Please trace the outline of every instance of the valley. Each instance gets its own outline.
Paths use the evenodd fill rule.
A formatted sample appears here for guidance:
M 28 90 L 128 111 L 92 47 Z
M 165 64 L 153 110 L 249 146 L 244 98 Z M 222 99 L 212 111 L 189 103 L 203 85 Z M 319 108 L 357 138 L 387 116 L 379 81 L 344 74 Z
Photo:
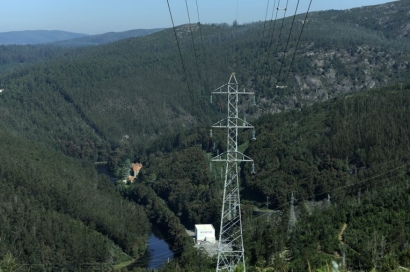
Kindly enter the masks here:
M 181 25 L 165 29 L 125 33 L 110 41 L 111 36 L 78 38 L 56 44 L 0 45 L 0 107 L 0 270 L 11 271 L 30 269 L 82 271 L 145 271 L 148 267 L 161 271 L 214 271 L 217 258 L 195 248 L 185 229 L 194 229 L 194 224 L 212 224 L 219 236 L 223 202 L 225 165 L 211 160 L 228 150 L 226 130 L 211 128 L 212 124 L 225 118 L 229 105 L 224 97 L 211 96 L 211 92 L 225 83 L 234 72 L 241 92 L 245 90 L 256 94 L 238 101 L 239 119 L 252 123 L 255 129 L 246 128 L 239 131 L 236 139 L 238 150 L 254 161 L 238 163 L 240 206 L 246 269 L 250 271 L 328 271 L 332 263 L 340 271 L 404 271 L 410 268 L 410 216 L 407 207 L 410 202 L 410 122 L 410 70 L 409 1 L 401 0 L 384 4 L 346 10 L 311 11 L 307 20 L 304 13 L 279 20 L 288 37 L 273 31 L 273 21 L 229 25 L 224 23 Z M 167 262 L 134 266 L 129 262 L 144 263 L 154 243 L 161 243 L 152 236 L 153 229 L 160 233 L 165 252 L 150 258 L 151 262 L 160 259 Z M 142 164 L 132 181 L 127 181 L 132 162 Z M 170 250 L 174 256 L 168 261 Z

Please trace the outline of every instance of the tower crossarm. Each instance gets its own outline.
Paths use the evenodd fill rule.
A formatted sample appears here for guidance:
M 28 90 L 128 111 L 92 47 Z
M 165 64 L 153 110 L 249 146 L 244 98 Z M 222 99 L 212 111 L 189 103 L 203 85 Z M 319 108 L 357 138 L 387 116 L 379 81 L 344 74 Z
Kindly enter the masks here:
M 247 91 L 245 89 L 242 91 L 238 91 L 230 89 L 233 87 L 229 86 L 225 91 L 224 88 L 229 84 L 226 84 L 216 89 L 213 91 L 212 90 L 212 94 L 231 94 L 237 92 L 239 94 L 253 95 L 256 93 Z
M 254 92 L 247 92 L 244 87 L 243 91 L 238 91 L 238 83 L 235 76 L 235 73 L 232 73 L 230 77 L 229 82 L 217 88 L 213 91 L 212 90 L 212 94 L 231 94 L 235 93 L 240 94 L 245 94 L 254 95 Z
M 253 128 L 255 127 L 245 120 L 235 117 L 231 117 L 233 118 L 227 118 L 223 119 L 212 125 L 212 128 Z
M 212 161 L 217 162 L 227 162 L 225 161 L 234 162 L 253 162 L 253 159 L 249 157 L 238 151 L 233 151 L 235 152 L 226 152 L 219 154 L 219 155 L 212 158 Z

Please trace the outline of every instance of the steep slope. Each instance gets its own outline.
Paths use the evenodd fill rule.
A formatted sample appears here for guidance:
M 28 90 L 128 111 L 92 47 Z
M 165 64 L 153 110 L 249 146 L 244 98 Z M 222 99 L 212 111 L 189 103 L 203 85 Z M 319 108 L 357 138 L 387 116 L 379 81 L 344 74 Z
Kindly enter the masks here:
M 110 266 L 115 262 L 118 254 L 114 249 L 115 245 L 131 256 L 138 257 L 145 253 L 149 224 L 148 219 L 142 207 L 123 199 L 106 176 L 97 176 L 93 165 L 66 157 L 57 152 L 51 152 L 39 145 L 16 136 L 12 133 L 7 132 L 4 127 L 0 132 L 0 200 L 0 256 L 5 256 L 7 252 L 12 253 L 20 264 L 32 265 L 37 264 L 65 267 L 73 265 L 96 263 L 105 263 Z
M 262 262 L 279 253 L 287 246 L 290 250 L 290 261 L 286 266 L 301 270 L 308 269 L 306 259 L 309 259 L 313 270 L 319 268 L 332 259 L 341 264 L 343 254 L 348 268 L 370 270 L 374 268 L 382 270 L 396 269 L 400 265 L 408 267 L 410 263 L 408 258 L 409 250 L 405 242 L 410 234 L 403 225 L 410 220 L 406 208 L 410 200 L 408 187 L 410 163 L 408 137 L 410 130 L 408 121 L 410 97 L 408 93 L 410 84 L 405 84 L 402 91 L 399 85 L 376 91 L 367 91 L 360 94 L 343 96 L 323 104 L 316 104 L 311 107 L 283 114 L 261 118 L 256 124 L 259 133 L 256 141 L 250 143 L 247 153 L 257 162 L 256 175 L 249 175 L 249 166 L 244 167 L 243 195 L 245 199 L 262 203 L 268 195 L 273 208 L 285 211 L 276 230 L 261 220 L 261 228 L 255 231 L 250 225 L 244 232 L 250 234 L 247 244 L 255 262 Z M 289 235 L 288 222 L 288 202 L 292 191 L 297 200 L 297 227 L 293 234 Z M 349 226 L 343 234 L 345 244 L 340 244 L 337 236 L 345 223 Z M 259 239 L 265 244 L 251 242 Z M 279 260 L 275 265 L 282 265 Z
M 297 110 L 263 117 L 253 122 L 257 129 L 256 141 L 250 140 L 249 130 L 240 135 L 241 148 L 247 147 L 245 153 L 255 160 L 256 174 L 251 174 L 250 164 L 241 164 L 242 196 L 242 218 L 244 222 L 244 238 L 245 250 L 250 266 L 302 271 L 321 269 L 333 260 L 341 265 L 343 255 L 347 266 L 354 271 L 362 269 L 369 271 L 373 268 L 382 270 L 397 269 L 398 265 L 410 267 L 408 240 L 410 233 L 405 224 L 410 221 L 407 207 L 410 203 L 410 193 L 409 189 L 410 173 L 409 141 L 410 129 L 407 118 L 410 113 L 410 82 L 402 86 L 396 86 L 344 96 Z M 159 194 L 189 228 L 195 223 L 213 223 L 215 227 L 219 226 L 219 213 L 223 180 L 215 163 L 211 172 L 209 168 L 209 152 L 214 152 L 213 141 L 222 153 L 225 139 L 222 135 L 217 135 L 212 139 L 206 136 L 208 130 L 202 129 L 157 141 L 145 163 L 141 178 Z M 296 198 L 296 226 L 289 231 L 289 202 L 292 191 Z M 266 197 L 269 197 L 269 207 L 273 211 L 258 219 L 251 216 L 255 207 L 266 208 Z M 345 224 L 349 226 L 343 231 L 343 243 L 338 239 Z
M 321 18 L 327 20 L 332 20 L 344 24 L 357 26 L 359 25 L 367 29 L 381 32 L 386 38 L 393 39 L 406 39 L 410 38 L 410 24 L 407 18 L 410 18 L 410 14 L 408 8 L 409 4 L 407 0 L 400 0 L 381 5 L 369 6 L 364 6 L 360 8 L 351 9 L 340 11 L 336 11 L 318 12 Z
M 398 86 L 381 91 L 365 92 L 359 95 L 343 96 L 328 103 L 318 104 L 278 116 L 266 116 L 254 124 L 257 128 L 258 140 L 250 144 L 248 150 L 250 156 L 257 162 L 257 174 L 251 176 L 245 168 L 245 181 L 249 195 L 262 201 L 268 196 L 274 196 L 273 205 L 280 206 L 286 204 L 289 190 L 293 190 L 303 198 L 324 199 L 331 189 L 346 184 L 353 183 L 357 176 L 374 174 L 380 171 L 386 171 L 399 163 L 405 165 L 408 160 L 408 135 L 409 127 L 406 119 L 410 98 L 406 91 L 409 87 L 407 83 L 402 91 Z M 294 177 L 298 177 L 297 183 Z
M 5 125 L 21 124 L 14 130 L 37 140 L 46 139 L 49 145 L 63 150 L 70 155 L 106 159 L 108 144 L 112 149 L 119 147 L 126 153 L 141 153 L 146 145 L 158 136 L 194 125 L 211 123 L 209 115 L 224 111 L 225 101 L 217 100 L 209 106 L 209 91 L 227 81 L 231 72 L 235 71 L 240 84 L 257 93 L 258 107 L 248 109 L 243 105 L 247 115 L 255 117 L 267 112 L 277 112 L 330 98 L 348 92 L 360 91 L 406 80 L 409 69 L 410 52 L 407 38 L 397 35 L 388 39 L 379 29 L 372 29 L 360 19 L 353 25 L 354 13 L 360 18 L 361 9 L 337 12 L 340 22 L 329 15 L 333 11 L 312 13 L 306 23 L 303 15 L 296 16 L 294 25 L 291 18 L 282 21 L 274 23 L 256 23 L 231 27 L 227 25 L 180 25 L 176 30 L 181 51 L 180 57 L 172 28 L 143 37 L 129 39 L 98 47 L 73 49 L 48 62 L 23 68 L 10 74 L 3 79 L 3 87 L 9 91 L 0 97 L 0 108 L 12 118 L 3 121 Z M 398 11 L 390 19 L 391 24 L 404 26 L 407 14 L 401 11 L 410 6 L 408 0 L 389 3 L 389 11 Z M 384 16 L 385 10 L 382 5 L 365 8 L 375 16 Z M 91 156 L 82 151 L 88 145 L 103 146 Z M 304 32 L 293 62 L 293 53 L 303 26 Z M 286 38 L 292 26 L 292 31 L 287 45 Z M 195 43 L 196 52 L 192 44 L 191 29 Z M 346 23 L 343 18 L 348 15 L 350 22 Z M 285 84 L 287 88 L 274 88 Z M 272 30 L 276 23 L 276 31 Z

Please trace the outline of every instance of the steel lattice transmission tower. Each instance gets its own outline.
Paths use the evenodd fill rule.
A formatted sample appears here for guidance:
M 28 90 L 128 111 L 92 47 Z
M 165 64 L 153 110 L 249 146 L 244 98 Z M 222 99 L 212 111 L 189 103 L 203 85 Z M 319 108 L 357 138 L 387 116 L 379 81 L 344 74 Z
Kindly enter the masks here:
M 238 151 L 238 144 L 237 140 L 238 134 L 238 129 L 252 128 L 254 127 L 245 120 L 238 118 L 238 101 L 239 95 L 253 95 L 254 92 L 238 91 L 238 83 L 234 73 L 232 73 L 228 83 L 218 88 L 212 92 L 212 95 L 220 94 L 227 95 L 227 100 L 228 114 L 226 118 L 214 124 L 212 128 L 227 128 L 227 151 L 218 155 L 211 160 L 215 162 L 226 162 L 225 175 L 220 230 L 218 250 L 218 258 L 216 271 L 233 271 L 238 264 L 243 263 L 243 271 L 246 271 L 243 241 L 241 215 L 240 198 L 238 174 L 238 164 L 242 162 L 254 162 L 251 158 Z
M 294 201 L 295 201 L 293 193 L 293 191 L 291 195 L 290 208 L 289 220 L 288 227 L 288 237 L 292 233 L 295 227 L 297 219 L 296 218 L 294 207 Z

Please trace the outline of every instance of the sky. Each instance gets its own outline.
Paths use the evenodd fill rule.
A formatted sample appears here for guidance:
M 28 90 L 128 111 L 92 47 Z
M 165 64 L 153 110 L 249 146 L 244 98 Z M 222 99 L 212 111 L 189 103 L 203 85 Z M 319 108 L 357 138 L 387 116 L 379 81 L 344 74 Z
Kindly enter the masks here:
M 60 30 L 93 35 L 109 32 L 118 32 L 137 29 L 167 28 L 172 26 L 167 0 L 0 0 L 1 17 L 0 32 L 28 30 Z M 173 0 L 168 0 L 175 25 L 181 25 L 189 22 L 186 1 L 188 5 L 191 24 L 198 22 L 197 3 L 199 8 L 199 18 L 201 23 L 226 23 L 231 24 L 236 19 L 240 24 L 258 21 L 264 21 L 268 3 L 270 14 L 274 5 L 284 9 L 288 1 L 288 8 L 286 12 L 282 9 L 278 13 L 278 18 L 295 14 L 297 0 Z M 385 0 L 312 0 L 311 11 L 335 9 L 346 9 L 363 6 L 380 4 L 393 1 Z M 297 13 L 306 13 L 310 0 L 299 0 L 300 2 Z

